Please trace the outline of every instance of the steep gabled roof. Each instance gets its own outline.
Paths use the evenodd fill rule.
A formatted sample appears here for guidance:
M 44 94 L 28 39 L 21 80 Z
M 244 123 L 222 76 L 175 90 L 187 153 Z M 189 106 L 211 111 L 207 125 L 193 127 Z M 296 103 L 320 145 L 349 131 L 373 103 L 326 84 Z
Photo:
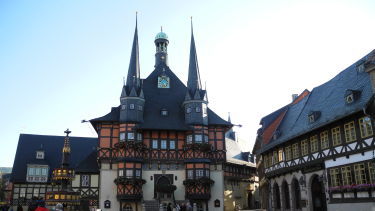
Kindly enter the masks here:
M 139 128 L 146 129 L 171 130 L 189 130 L 189 126 L 185 124 L 185 118 L 184 109 L 182 105 L 185 99 L 187 88 L 180 80 L 170 69 L 169 67 L 161 63 L 146 79 L 143 79 L 143 91 L 145 100 L 144 111 L 144 123 L 139 124 Z M 94 127 L 99 122 L 118 122 L 120 114 L 120 107 L 113 107 L 111 112 L 101 117 L 90 120 Z M 233 125 L 219 116 L 215 112 L 208 108 L 207 111 L 209 125 L 220 125 L 230 127 Z M 157 88 L 158 78 L 161 74 L 170 77 L 170 88 Z M 161 116 L 161 109 L 165 109 L 169 112 L 167 116 Z
M 373 95 L 369 74 L 365 72 L 358 71 L 357 65 L 367 59 L 368 55 L 341 72 L 329 81 L 315 88 L 307 95 L 295 103 L 290 104 L 286 113 L 277 129 L 279 132 L 278 138 L 272 140 L 261 148 L 260 152 L 266 151 L 280 144 L 316 129 L 338 120 L 344 117 L 360 111 L 366 107 Z M 354 102 L 350 104 L 347 104 L 344 97 L 347 90 L 356 90 L 360 92 L 359 98 Z M 309 113 L 316 111 L 320 113 L 320 117 L 310 124 L 309 119 Z M 273 117 L 277 115 L 273 113 L 263 118 L 268 120 L 267 124 L 270 125 L 272 123 L 271 119 L 277 119 Z
M 22 183 L 26 182 L 27 164 L 45 165 L 49 165 L 49 182 L 51 178 L 51 173 L 54 168 L 60 167 L 62 158 L 62 153 L 61 151 L 64 144 L 64 136 L 52 136 L 44 135 L 24 134 L 20 134 L 12 172 L 12 182 Z M 70 137 L 71 154 L 70 157 L 70 167 L 74 168 L 83 160 L 94 151 L 96 150 L 98 143 L 98 138 L 74 137 Z M 36 150 L 43 150 L 46 158 L 42 160 L 36 159 Z

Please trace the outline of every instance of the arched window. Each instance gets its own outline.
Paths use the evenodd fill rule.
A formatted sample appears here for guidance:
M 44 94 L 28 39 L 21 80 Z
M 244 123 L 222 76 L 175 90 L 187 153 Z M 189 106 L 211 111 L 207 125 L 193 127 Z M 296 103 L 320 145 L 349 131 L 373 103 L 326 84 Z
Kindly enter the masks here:
M 292 183 L 293 193 L 294 202 L 294 206 L 296 209 L 300 209 L 301 207 L 300 203 L 301 197 L 300 188 L 299 183 L 297 179 L 293 179 Z
M 287 209 L 290 209 L 290 204 L 289 189 L 288 185 L 286 181 L 284 181 L 282 185 L 283 194 L 284 198 L 283 196 L 284 207 Z
M 132 206 L 129 204 L 125 204 L 123 207 L 122 211 L 132 211 Z
M 274 197 L 275 203 L 275 208 L 279 209 L 281 208 L 280 193 L 279 187 L 277 183 L 275 183 L 273 189 L 274 195 L 273 199 Z

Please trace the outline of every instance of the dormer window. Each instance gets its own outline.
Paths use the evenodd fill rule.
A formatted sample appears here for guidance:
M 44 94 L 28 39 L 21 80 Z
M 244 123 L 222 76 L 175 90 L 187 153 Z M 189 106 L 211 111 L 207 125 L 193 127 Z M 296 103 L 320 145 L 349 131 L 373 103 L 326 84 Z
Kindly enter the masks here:
M 134 110 L 135 106 L 134 104 L 130 104 L 129 109 Z
M 348 89 L 347 91 L 346 89 L 345 96 L 344 95 L 346 104 L 350 104 L 354 102 L 358 99 L 359 99 L 361 93 L 362 92 L 358 90 L 354 90 Z
M 36 154 L 36 159 L 44 159 L 44 151 L 37 151 Z
M 200 113 L 201 112 L 201 108 L 200 107 L 196 107 L 196 109 L 195 109 L 197 113 Z
M 313 111 L 308 114 L 309 123 L 313 123 L 318 120 L 318 117 L 319 119 L 321 113 L 319 112 L 321 111 Z
M 126 110 L 126 105 L 121 105 L 121 109 L 124 110 Z
M 168 110 L 166 109 L 162 109 L 161 111 L 161 115 L 164 116 L 168 116 Z
M 273 135 L 273 139 L 275 140 L 279 138 L 281 135 L 281 131 L 277 129 L 274 133 Z
M 364 62 L 362 62 L 358 64 L 357 67 L 357 71 L 360 72 L 364 72 L 365 67 Z
M 186 108 L 186 113 L 191 113 L 191 110 L 193 110 L 189 107 Z
M 143 106 L 142 105 L 138 105 L 137 107 L 139 111 L 142 111 L 143 110 Z

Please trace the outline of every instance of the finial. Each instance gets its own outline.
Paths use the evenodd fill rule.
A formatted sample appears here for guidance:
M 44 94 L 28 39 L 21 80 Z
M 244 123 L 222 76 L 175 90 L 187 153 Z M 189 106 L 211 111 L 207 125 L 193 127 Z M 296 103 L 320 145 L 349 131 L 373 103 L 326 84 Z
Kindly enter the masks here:
M 163 32 L 162 25 L 161 27 L 161 32 Z
M 192 16 L 190 17 L 191 21 L 191 30 L 193 34 L 193 27 Z
M 137 26 L 137 19 L 138 11 L 136 11 L 136 28 Z
M 228 122 L 231 122 L 230 113 L 229 111 L 228 114 Z
M 125 87 L 125 77 L 123 77 L 123 84 Z
M 71 132 L 68 128 L 66 131 L 63 132 L 66 133 L 67 138 Z

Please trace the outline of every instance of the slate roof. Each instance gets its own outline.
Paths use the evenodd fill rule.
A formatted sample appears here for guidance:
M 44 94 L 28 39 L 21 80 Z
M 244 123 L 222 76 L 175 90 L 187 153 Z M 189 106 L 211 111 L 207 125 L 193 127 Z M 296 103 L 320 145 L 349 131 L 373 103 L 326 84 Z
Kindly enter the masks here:
M 183 104 L 187 88 L 180 80 L 170 69 L 169 67 L 161 63 L 146 79 L 142 79 L 145 100 L 144 111 L 144 122 L 139 125 L 139 128 L 144 129 L 173 130 L 189 130 L 189 126 L 185 124 L 185 116 L 182 104 Z M 111 112 L 101 117 L 90 120 L 94 127 L 99 122 L 105 121 L 110 122 L 118 122 L 120 115 L 120 106 L 111 108 Z M 208 125 L 221 125 L 231 127 L 231 123 L 223 119 L 210 109 L 207 109 L 208 119 Z M 157 82 L 158 78 L 162 73 L 170 78 L 170 88 L 157 88 Z M 167 109 L 168 113 L 168 116 L 161 116 L 161 109 Z
M 247 165 L 245 166 L 255 167 L 255 164 L 250 162 L 249 161 L 249 152 L 242 152 L 242 151 L 237 141 L 229 137 L 233 136 L 229 134 L 226 134 L 225 142 L 226 146 L 226 154 L 227 162 L 230 163 L 241 165 Z
M 65 136 L 33 135 L 35 134 L 20 134 L 15 158 L 11 178 L 12 182 L 21 183 L 26 182 L 27 164 L 32 164 L 49 165 L 49 182 L 51 178 L 51 173 L 53 169 L 61 166 L 62 152 L 62 148 L 64 144 L 64 140 Z M 98 138 L 74 137 L 70 137 L 71 154 L 70 161 L 70 167 L 74 168 L 85 159 L 89 159 L 88 156 L 92 155 L 92 152 L 95 152 L 98 144 Z M 45 159 L 42 160 L 36 159 L 36 150 L 44 150 L 45 155 Z M 98 167 L 88 163 L 88 167 L 97 168 L 91 171 L 98 171 Z
M 373 95 L 369 74 L 365 72 L 360 72 L 357 67 L 365 61 L 371 53 L 350 66 L 341 72 L 329 81 L 313 89 L 310 94 L 301 99 L 298 103 L 286 105 L 287 111 L 280 124 L 277 129 L 279 134 L 276 139 L 271 139 L 269 143 L 264 146 L 260 149 L 260 153 L 261 153 L 287 141 L 338 120 L 352 114 L 360 111 L 364 108 L 366 108 Z M 357 90 L 361 92 L 359 98 L 354 102 L 350 104 L 346 104 L 344 97 L 347 90 Z M 270 124 L 271 120 L 276 118 L 276 114 L 285 109 L 285 107 L 262 118 L 268 126 Z M 308 116 L 313 111 L 320 111 L 320 116 L 314 123 L 309 123 Z

